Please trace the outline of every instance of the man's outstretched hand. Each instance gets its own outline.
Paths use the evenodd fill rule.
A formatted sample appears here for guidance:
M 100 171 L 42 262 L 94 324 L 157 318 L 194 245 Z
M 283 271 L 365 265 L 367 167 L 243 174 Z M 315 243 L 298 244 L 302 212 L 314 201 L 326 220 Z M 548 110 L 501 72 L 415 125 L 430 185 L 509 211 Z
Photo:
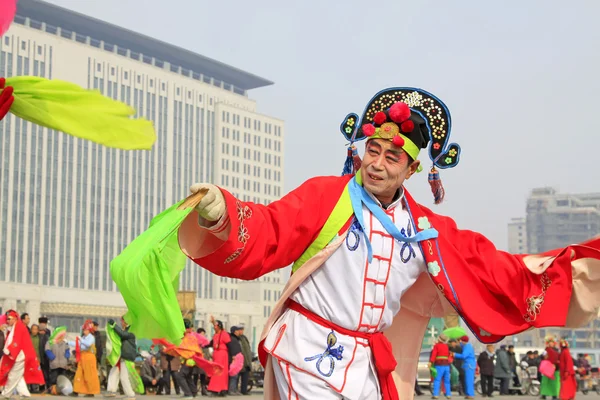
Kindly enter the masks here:
M 215 185 L 204 183 L 196 183 L 190 187 L 191 194 L 206 188 L 207 192 L 195 209 L 202 218 L 208 221 L 214 222 L 219 220 L 225 214 L 226 205 L 224 197 L 219 188 Z

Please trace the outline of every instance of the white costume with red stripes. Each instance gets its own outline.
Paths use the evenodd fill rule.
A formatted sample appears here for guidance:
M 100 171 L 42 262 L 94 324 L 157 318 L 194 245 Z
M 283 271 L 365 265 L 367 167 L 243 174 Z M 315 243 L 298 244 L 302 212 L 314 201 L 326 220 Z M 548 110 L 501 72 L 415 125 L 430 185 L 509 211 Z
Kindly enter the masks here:
M 367 248 L 363 234 L 355 223 L 352 227 L 345 244 L 338 248 L 322 267 L 300 285 L 290 298 L 305 308 L 337 325 L 350 330 L 372 333 L 386 329 L 400 309 L 402 296 L 425 270 L 425 262 L 419 245 L 399 242 L 389 235 L 378 220 L 363 206 L 364 220 L 372 247 L 373 256 L 371 264 L 367 260 Z M 370 350 L 366 340 L 334 333 L 331 337 L 331 330 L 313 322 L 295 311 L 287 309 L 270 331 L 265 342 L 265 348 L 274 358 L 273 364 L 281 398 L 290 399 L 380 399 L 379 385 Z M 386 208 L 386 212 L 398 228 L 407 236 L 414 236 L 415 228 L 409 214 L 403 207 L 403 196 Z

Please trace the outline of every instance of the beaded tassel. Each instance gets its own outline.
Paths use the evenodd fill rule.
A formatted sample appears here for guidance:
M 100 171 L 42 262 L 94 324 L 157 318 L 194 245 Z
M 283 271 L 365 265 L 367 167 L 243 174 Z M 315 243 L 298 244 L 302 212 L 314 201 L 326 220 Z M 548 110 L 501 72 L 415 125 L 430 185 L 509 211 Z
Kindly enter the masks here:
M 435 167 L 432 167 L 429 173 L 428 178 L 429 183 L 434 197 L 434 203 L 439 204 L 443 201 L 445 193 L 439 173 Z
M 351 148 L 352 148 L 353 162 L 353 173 L 356 174 L 361 167 L 362 163 L 362 161 L 359 155 L 358 156 L 358 151 L 354 145 L 352 145 Z
M 349 145 L 347 152 L 347 157 L 345 161 L 342 176 L 350 174 L 355 174 L 360 169 L 361 165 L 361 160 L 357 150 L 354 145 Z

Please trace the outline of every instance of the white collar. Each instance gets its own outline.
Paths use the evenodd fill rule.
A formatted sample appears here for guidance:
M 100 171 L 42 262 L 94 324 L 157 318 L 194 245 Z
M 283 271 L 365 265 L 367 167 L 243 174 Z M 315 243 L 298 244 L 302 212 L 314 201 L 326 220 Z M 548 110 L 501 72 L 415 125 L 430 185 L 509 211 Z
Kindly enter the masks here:
M 403 186 L 399 187 L 400 194 L 396 200 L 395 200 L 387 206 L 387 208 L 383 207 L 382 203 L 369 191 L 365 190 L 370 197 L 383 209 L 386 210 L 391 210 L 398 206 L 404 199 L 404 195 L 405 195 Z

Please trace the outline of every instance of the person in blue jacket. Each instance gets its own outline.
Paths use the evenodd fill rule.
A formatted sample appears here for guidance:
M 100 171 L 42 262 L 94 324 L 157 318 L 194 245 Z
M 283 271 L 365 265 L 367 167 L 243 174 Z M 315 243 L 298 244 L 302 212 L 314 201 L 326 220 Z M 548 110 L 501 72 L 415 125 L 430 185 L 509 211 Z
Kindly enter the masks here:
M 454 353 L 454 358 L 463 360 L 462 367 L 464 371 L 464 387 L 466 399 L 473 399 L 475 394 L 474 389 L 475 372 L 477 364 L 473 346 L 469 343 L 469 338 L 465 335 L 460 338 L 460 345 L 462 348 L 462 353 Z

